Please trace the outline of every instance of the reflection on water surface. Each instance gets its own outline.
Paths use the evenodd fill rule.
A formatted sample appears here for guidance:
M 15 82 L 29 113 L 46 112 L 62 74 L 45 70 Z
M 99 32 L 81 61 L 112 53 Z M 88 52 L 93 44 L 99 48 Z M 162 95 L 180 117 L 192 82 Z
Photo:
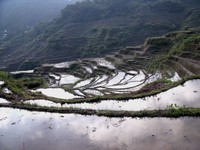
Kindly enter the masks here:
M 157 150 L 162 149 L 166 150 L 171 149 L 187 149 L 198 150 L 200 145 L 199 143 L 200 135 L 200 118 L 184 118 L 178 119 L 156 118 L 150 119 L 146 118 L 142 119 L 120 118 L 111 118 L 92 116 L 85 116 L 69 114 L 56 114 L 37 112 L 31 112 L 22 110 L 14 109 L 0 108 L 0 149 L 3 150 L 7 149 L 12 150 L 18 150 L 27 149 L 36 150 L 40 149 L 57 150 L 110 150 L 127 150 L 138 149 L 142 150 L 151 149 Z

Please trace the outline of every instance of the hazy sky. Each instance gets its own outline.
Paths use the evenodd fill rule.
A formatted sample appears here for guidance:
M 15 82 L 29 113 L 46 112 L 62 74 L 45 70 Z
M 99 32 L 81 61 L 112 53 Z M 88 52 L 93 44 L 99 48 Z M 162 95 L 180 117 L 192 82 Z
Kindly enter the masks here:
M 67 4 L 75 3 L 77 1 L 81 1 L 79 0 L 0 0 L 0 27 L 3 26 L 12 26 L 12 24 L 16 26 L 20 26 L 21 24 L 26 25 L 32 25 L 38 22 L 39 21 L 49 21 L 53 18 L 54 18 L 60 14 L 60 10 L 64 8 Z

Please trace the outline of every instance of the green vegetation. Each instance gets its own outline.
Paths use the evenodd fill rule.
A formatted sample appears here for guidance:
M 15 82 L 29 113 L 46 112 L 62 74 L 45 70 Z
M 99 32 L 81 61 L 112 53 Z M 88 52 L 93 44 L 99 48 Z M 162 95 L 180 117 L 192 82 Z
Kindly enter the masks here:
M 179 3 L 175 1 L 159 1 L 161 2 L 157 2 L 154 6 L 153 4 L 152 9 L 158 12 L 162 12 L 163 14 L 163 12 L 174 13 L 180 13 L 184 11 L 184 7 Z
M 4 97 L 8 97 L 10 99 L 8 100 L 16 101 L 20 99 L 20 98 L 23 99 L 31 98 L 32 94 L 28 89 L 32 89 L 37 88 L 41 86 L 44 86 L 44 79 L 37 77 L 24 78 L 16 79 L 9 74 L 5 72 L 0 72 L 0 81 L 4 81 L 4 83 L 2 87 L 3 88 L 5 87 L 9 89 L 12 93 L 9 94 L 3 93 L 1 90 L 0 93 L 4 95 Z M 11 97 L 7 96 L 9 95 L 13 95 Z
M 37 77 L 26 77 L 28 78 L 23 78 L 18 80 L 21 84 L 29 89 L 34 89 L 42 86 L 45 85 L 44 79 Z
M 115 52 L 127 46 L 133 46 L 142 44 L 147 37 L 158 36 L 172 31 L 190 28 L 191 27 L 199 27 L 199 23 L 198 14 L 200 6 L 200 2 L 195 0 L 188 1 L 170 0 L 156 0 L 152 1 L 142 0 L 85 0 L 85 1 L 70 5 L 63 9 L 60 16 L 48 24 L 40 23 L 32 29 L 22 34 L 13 36 L 0 44 L 1 53 L 0 58 L 0 67 L 8 66 L 15 68 L 19 67 L 32 69 L 34 67 L 43 63 L 50 62 L 59 62 L 84 57 L 103 56 L 110 53 Z M 159 41 L 163 44 L 168 45 L 170 41 Z M 9 53 L 10 59 L 5 59 Z
M 164 38 L 168 41 L 167 44 L 159 44 L 159 40 L 155 39 L 154 43 L 152 40 L 146 42 L 146 46 L 152 45 L 156 47 L 156 48 L 151 48 L 149 52 L 147 49 L 147 53 L 151 53 L 152 55 L 151 56 L 152 58 L 150 62 L 148 67 L 150 72 L 157 70 L 157 69 L 164 70 L 168 70 L 168 68 L 171 68 L 176 71 L 183 77 L 194 75 L 198 75 L 199 73 L 198 68 L 195 64 L 200 60 L 199 52 L 200 52 L 199 46 L 200 48 L 200 38 L 199 31 L 194 31 L 196 32 L 182 32 L 171 35 L 169 34 L 162 38 L 163 39 Z M 160 53 L 155 53 L 158 51 Z
M 9 74 L 4 72 L 0 72 L 0 80 L 5 82 L 4 85 L 6 87 L 13 92 L 13 93 L 23 97 L 27 97 L 28 96 L 23 87 L 22 86 L 21 82 L 20 82 L 17 80 L 16 80 L 9 75 Z
M 84 109 L 72 108 L 68 108 L 48 107 L 44 107 L 35 105 L 19 103 L 14 103 L 10 104 L 0 104 L 0 107 L 8 107 L 22 109 L 33 111 L 51 112 L 62 113 L 73 113 L 85 115 L 93 115 L 109 117 L 127 117 L 138 118 L 151 117 L 167 117 L 174 118 L 190 116 L 191 117 L 199 117 L 200 115 L 200 108 L 196 108 L 180 107 L 169 107 L 163 110 L 151 110 L 131 111 L 122 111 L 102 110 L 98 110 Z
M 192 12 L 189 17 L 185 20 L 184 24 L 184 28 L 189 28 L 199 26 L 200 22 L 199 17 L 200 19 L 200 11 L 199 10 L 195 10 L 197 11 Z
M 177 32 L 172 32 L 165 35 L 161 37 L 153 38 L 148 38 L 144 44 L 144 45 L 137 47 L 132 47 L 130 46 L 122 50 L 117 54 L 113 55 L 112 58 L 117 59 L 121 59 L 115 67 L 118 69 L 123 69 L 125 72 L 129 70 L 140 70 L 144 69 L 148 73 L 154 74 L 157 70 L 161 72 L 163 78 L 152 83 L 146 85 L 141 89 L 137 91 L 127 94 L 109 94 L 102 96 L 96 96 L 90 97 L 80 98 L 69 100 L 53 98 L 48 97 L 47 99 L 53 101 L 57 103 L 70 103 L 95 102 L 99 102 L 103 100 L 109 100 L 113 99 L 118 100 L 125 100 L 137 98 L 143 98 L 147 96 L 152 96 L 184 83 L 188 80 L 195 79 L 199 79 L 200 69 L 198 64 L 200 64 L 199 55 L 200 38 L 199 37 L 199 29 L 192 29 L 192 30 Z M 65 73 L 67 72 L 82 78 L 84 80 L 93 77 L 97 77 L 98 75 L 107 74 L 108 76 L 112 74 L 114 70 L 103 67 L 97 67 L 92 74 L 88 74 L 88 72 L 82 67 L 87 63 L 97 65 L 95 62 L 85 59 L 84 63 L 76 62 L 68 68 L 62 68 L 44 67 L 38 68 L 40 73 L 45 72 L 61 72 Z M 177 82 L 172 82 L 168 79 L 174 76 L 176 71 L 181 77 L 183 79 Z M 73 84 L 69 86 L 63 86 L 63 88 L 68 91 L 72 91 Z M 192 55 L 187 55 L 190 53 Z M 128 57 L 128 59 L 125 58 Z
M 164 25 L 152 24 L 139 24 L 137 25 L 121 27 L 120 26 L 104 27 L 98 27 L 93 29 L 87 34 L 88 42 L 85 46 L 84 48 L 80 49 L 79 53 L 80 53 L 82 57 L 97 57 L 100 55 L 110 53 L 122 48 L 126 45 L 131 45 L 131 44 L 133 41 L 132 36 L 144 30 L 148 30 L 150 32 L 157 29 L 158 30 L 162 30 L 162 29 L 166 30 L 171 31 L 171 28 Z

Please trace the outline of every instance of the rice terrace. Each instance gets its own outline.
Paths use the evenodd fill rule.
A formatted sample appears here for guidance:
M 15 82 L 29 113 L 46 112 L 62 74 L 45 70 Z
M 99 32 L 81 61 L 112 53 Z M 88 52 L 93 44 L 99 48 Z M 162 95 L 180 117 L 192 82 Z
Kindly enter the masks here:
M 199 22 L 200 12 L 200 2 L 193 0 L 189 1 L 185 0 L 141 0 L 89 0 L 71 1 L 65 0 L 61 3 L 51 2 L 55 7 L 54 9 L 49 6 L 49 12 L 44 12 L 44 18 L 35 17 L 35 23 L 49 19 L 45 14 L 52 13 L 52 21 L 37 24 L 31 23 L 29 28 L 25 20 L 32 20 L 27 16 L 40 8 L 34 4 L 30 5 L 23 0 L 20 0 L 19 6 L 36 7 L 34 11 L 28 13 L 21 24 L 9 24 L 9 17 L 0 13 L 0 28 L 2 35 L 0 39 L 0 135 L 0 150 L 36 150 L 40 149 L 57 150 L 85 150 L 92 149 L 102 150 L 163 149 L 167 150 L 176 149 L 186 150 L 187 149 L 198 150 L 200 137 L 200 30 Z M 14 1 L 11 3 L 2 1 L 2 8 L 19 7 Z M 44 5 L 48 4 L 44 0 Z

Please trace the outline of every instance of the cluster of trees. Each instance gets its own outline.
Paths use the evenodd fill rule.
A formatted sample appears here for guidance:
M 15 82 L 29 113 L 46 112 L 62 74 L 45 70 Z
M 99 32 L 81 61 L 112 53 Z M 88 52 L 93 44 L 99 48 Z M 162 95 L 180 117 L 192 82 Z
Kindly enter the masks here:
M 108 0 L 84 0 L 86 1 L 76 3 L 75 5 L 69 5 L 61 11 L 62 16 L 66 21 L 75 22 L 82 22 L 91 21 L 108 18 L 114 17 L 125 16 L 130 16 L 130 14 L 132 14 L 136 13 L 137 9 L 141 7 L 141 5 L 146 5 L 144 6 L 149 8 L 147 9 L 153 9 L 159 12 L 163 12 L 176 13 L 180 12 L 184 10 L 184 8 L 179 2 L 171 1 L 165 1 L 149 0 Z
M 62 17 L 66 20 L 72 22 L 77 22 L 92 21 L 102 19 L 119 16 L 123 16 L 128 14 L 132 11 L 130 3 L 133 1 L 131 0 L 96 0 L 90 1 L 92 0 L 87 0 L 83 2 L 79 2 L 74 5 L 70 5 L 61 11 Z

